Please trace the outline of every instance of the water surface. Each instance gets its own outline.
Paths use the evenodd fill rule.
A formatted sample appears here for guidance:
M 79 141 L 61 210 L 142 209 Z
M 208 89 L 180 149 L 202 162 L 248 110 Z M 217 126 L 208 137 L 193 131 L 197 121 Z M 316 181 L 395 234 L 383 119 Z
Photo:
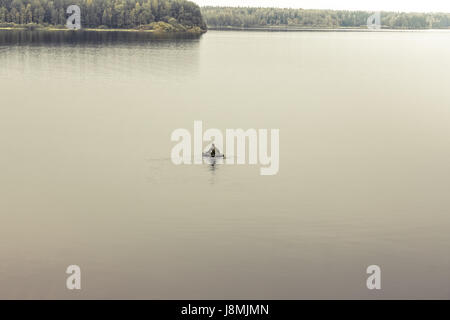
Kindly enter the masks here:
M 349 33 L 327 32 L 280 33 L 211 31 L 198 38 L 159 38 L 137 34 L 52 34 L 0 31 L 0 195 L 0 298 L 121 298 L 162 299 L 441 298 L 450 298 L 450 148 L 450 91 L 447 84 L 450 71 L 450 32 Z M 259 176 L 259 166 L 174 166 L 170 160 L 172 130 L 179 128 L 193 129 L 193 120 L 202 120 L 206 128 L 280 128 L 280 173 L 275 176 Z M 82 268 L 82 291 L 72 293 L 65 288 L 65 268 L 74 263 Z M 382 291 L 366 290 L 366 267 L 374 263 L 382 267 Z

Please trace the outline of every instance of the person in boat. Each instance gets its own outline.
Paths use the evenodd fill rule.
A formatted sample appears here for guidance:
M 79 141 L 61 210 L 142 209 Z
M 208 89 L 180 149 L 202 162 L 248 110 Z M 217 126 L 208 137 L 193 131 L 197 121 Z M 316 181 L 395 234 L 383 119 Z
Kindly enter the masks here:
M 210 149 L 208 150 L 207 154 L 208 154 L 212 157 L 214 158 L 215 157 L 220 155 L 220 151 L 216 148 L 215 144 L 213 143 Z

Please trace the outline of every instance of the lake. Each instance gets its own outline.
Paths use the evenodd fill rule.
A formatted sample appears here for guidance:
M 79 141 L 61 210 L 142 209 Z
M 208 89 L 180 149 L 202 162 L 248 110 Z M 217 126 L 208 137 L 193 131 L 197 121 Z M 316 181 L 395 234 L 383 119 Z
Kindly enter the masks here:
M 200 37 L 162 37 L 133 33 L 33 33 L 2 30 L 0 34 L 0 195 L 0 298 L 5 299 L 95 299 L 264 299 L 347 298 L 380 299 L 450 298 L 450 89 L 450 31 L 382 32 L 265 32 L 211 31 Z M 179 127 L 192 131 L 195 120 L 202 120 L 204 128 L 263 128 L 280 130 L 280 167 L 277 175 L 260 176 L 260 165 L 173 165 L 171 133 Z M 82 274 L 82 291 L 66 290 L 66 267 L 79 264 Z M 379 265 L 382 273 L 382 290 L 367 290 L 367 266 Z

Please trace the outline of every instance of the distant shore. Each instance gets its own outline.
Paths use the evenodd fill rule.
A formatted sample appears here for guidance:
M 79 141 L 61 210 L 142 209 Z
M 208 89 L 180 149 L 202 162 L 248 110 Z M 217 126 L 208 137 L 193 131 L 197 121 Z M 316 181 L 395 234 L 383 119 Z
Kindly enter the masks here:
M 331 29 L 336 30 L 345 29 L 358 30 L 363 29 L 367 30 L 367 26 L 382 26 L 382 29 L 397 30 L 409 30 L 450 29 L 450 13 L 401 12 L 383 11 L 376 12 L 372 11 L 327 10 L 311 9 L 248 7 L 222 7 L 206 6 L 201 8 L 202 14 L 209 28 L 232 28 L 253 30 L 261 28 L 266 31 L 272 31 L 281 29 L 284 31 L 306 31 L 327 30 Z

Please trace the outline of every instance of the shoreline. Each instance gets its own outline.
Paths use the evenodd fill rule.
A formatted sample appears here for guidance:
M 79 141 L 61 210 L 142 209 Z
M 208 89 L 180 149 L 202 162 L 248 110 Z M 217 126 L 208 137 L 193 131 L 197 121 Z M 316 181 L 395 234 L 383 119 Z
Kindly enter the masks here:
M 102 28 L 84 28 L 77 30 L 73 30 L 66 28 L 61 28 L 40 26 L 36 26 L 32 28 L 28 27 L 25 25 L 20 25 L 12 27 L 0 27 L 0 31 L 4 30 L 31 31 L 29 32 L 38 31 L 61 32 L 121 32 L 140 33 L 165 34 L 192 34 L 199 35 L 203 34 L 207 32 L 207 30 L 200 29 L 200 30 L 194 29 L 196 30 L 189 29 L 184 31 L 180 30 L 172 31 L 159 30 L 137 29 L 116 29 L 110 28 L 106 29 Z
M 450 31 L 450 28 L 432 29 L 395 29 L 385 28 L 379 29 L 357 28 L 319 28 L 321 27 L 313 28 L 305 28 L 283 27 L 225 27 L 208 27 L 208 31 L 250 31 L 273 32 L 397 32 L 430 31 Z
M 0 27 L 0 31 L 4 30 L 31 31 L 68 32 L 110 32 L 147 33 L 164 35 L 177 34 L 188 34 L 199 35 L 207 33 L 209 31 L 240 31 L 263 32 L 403 32 L 436 31 L 450 31 L 450 28 L 430 29 L 391 29 L 385 28 L 379 29 L 357 28 L 306 28 L 284 27 L 250 27 L 246 28 L 234 27 L 208 27 L 207 30 L 194 28 L 185 30 L 140 29 L 88 28 L 84 28 L 77 30 L 72 30 L 67 28 L 63 28 L 42 26 L 35 26 L 31 27 L 24 25 L 17 25 L 13 27 Z

